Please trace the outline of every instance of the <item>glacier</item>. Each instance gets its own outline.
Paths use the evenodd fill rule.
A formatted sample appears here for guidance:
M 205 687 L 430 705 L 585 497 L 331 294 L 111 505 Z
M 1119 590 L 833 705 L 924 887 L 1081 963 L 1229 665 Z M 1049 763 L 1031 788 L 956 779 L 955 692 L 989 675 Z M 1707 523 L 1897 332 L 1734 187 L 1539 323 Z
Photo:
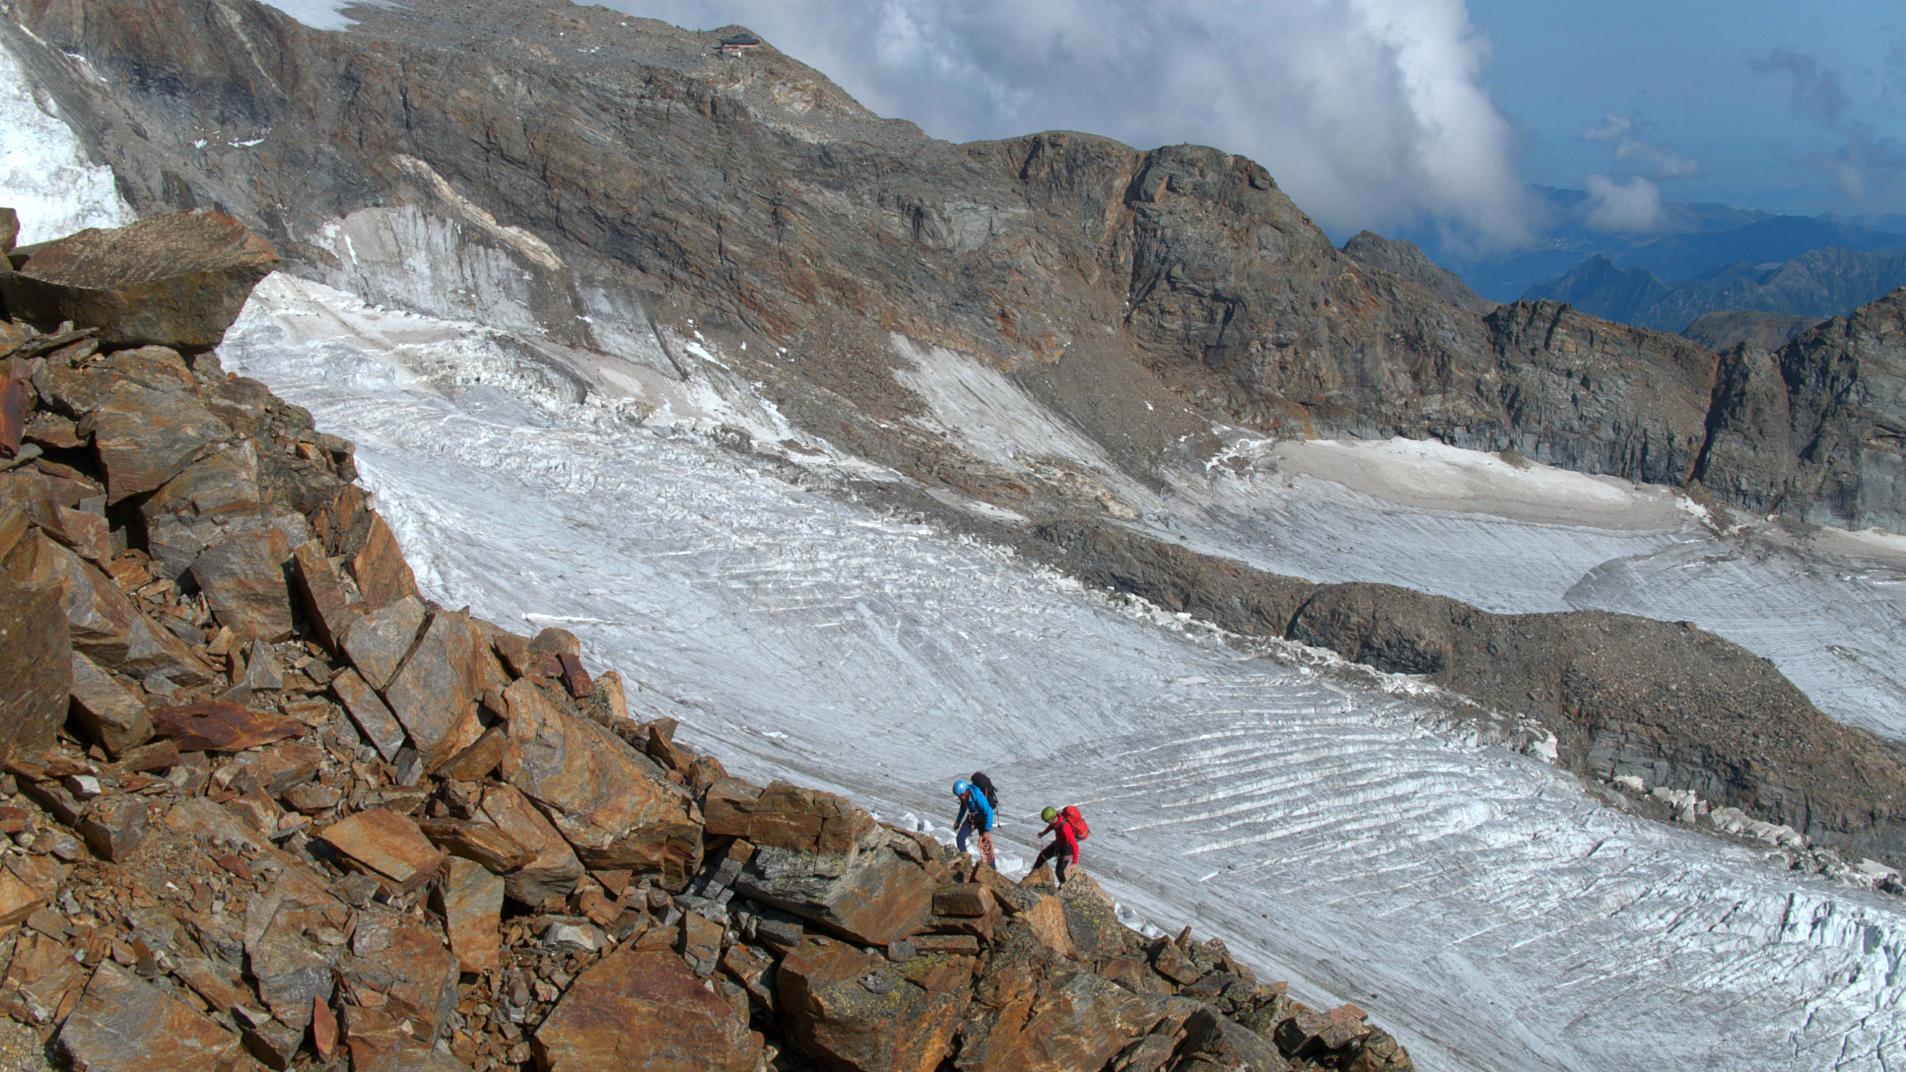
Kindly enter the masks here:
M 1084 861 L 1133 918 L 1224 937 L 1238 955 L 1313 1002 L 1356 1001 L 1399 1036 L 1426 1070 L 1887 1069 L 1902 1067 L 1902 902 L 1780 868 L 1777 855 L 1610 809 L 1567 773 L 1464 731 L 1458 700 L 1291 645 L 1247 641 L 1029 566 L 1002 549 L 855 503 L 843 480 L 895 478 L 792 429 L 700 340 L 683 340 L 684 375 L 657 375 L 655 347 L 573 362 L 489 324 L 425 317 L 281 273 L 263 282 L 219 353 L 227 368 L 257 377 L 357 444 L 360 468 L 430 594 L 508 625 L 564 625 L 584 639 L 591 661 L 622 670 L 638 713 L 681 718 L 684 737 L 753 778 L 786 776 L 844 791 L 884 815 L 928 828 L 951 817 L 950 779 L 983 766 L 1003 788 L 1002 860 L 1024 867 L 1041 804 L 1078 801 L 1094 821 Z M 1893 540 L 1827 533 L 1806 542 L 1752 527 L 1722 533 L 1673 495 L 1402 444 L 1269 444 L 1237 430 L 1224 464 L 1186 472 L 1164 489 L 1133 486 L 1001 379 L 919 351 L 914 383 L 942 424 L 1009 464 L 1030 451 L 1073 452 L 1148 529 L 1295 575 L 1408 583 L 1507 611 L 1593 606 L 1693 619 L 1771 657 L 1834 714 L 1901 737 L 1901 686 L 1885 655 L 1898 650 L 1900 551 Z M 123 222 L 125 208 L 0 52 L 11 198 L 39 231 Z M 738 445 L 724 425 L 797 444 L 799 464 Z M 401 258 L 364 273 L 389 283 L 409 275 Z M 603 330 L 640 340 L 640 324 Z
M 1239 955 L 1316 1000 L 1354 1000 L 1395 1031 L 1426 1069 L 1855 1069 L 1895 1067 L 1902 1033 L 1902 906 L 1891 898 L 1780 870 L 1767 854 L 1602 806 L 1568 773 L 1452 730 L 1451 701 L 1416 683 L 1350 667 L 1293 645 L 1251 643 L 1028 566 L 1006 551 L 860 506 L 830 491 L 826 455 L 799 473 L 706 434 L 716 421 L 746 420 L 745 400 L 704 394 L 693 417 L 654 397 L 639 411 L 598 393 L 576 402 L 485 328 L 369 306 L 344 293 L 278 274 L 264 282 L 220 351 L 227 368 L 260 378 L 358 445 L 359 467 L 432 594 L 508 625 L 562 624 L 584 638 L 590 658 L 623 671 L 639 714 L 680 718 L 684 737 L 753 778 L 788 776 L 847 792 L 883 815 L 951 818 L 950 780 L 978 766 L 995 776 L 1005 799 L 1004 855 L 1029 858 L 1040 805 L 1075 800 L 1095 821 L 1084 865 L 1139 916 L 1225 937 Z M 1405 525 L 1391 539 L 1459 540 Z

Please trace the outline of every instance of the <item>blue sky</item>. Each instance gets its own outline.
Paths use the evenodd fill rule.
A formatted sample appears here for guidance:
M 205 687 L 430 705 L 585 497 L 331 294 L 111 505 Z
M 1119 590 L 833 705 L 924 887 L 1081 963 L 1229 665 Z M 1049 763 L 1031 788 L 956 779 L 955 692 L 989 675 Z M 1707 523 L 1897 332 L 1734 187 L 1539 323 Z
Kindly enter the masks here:
M 1522 176 L 1535 183 L 1580 187 L 1586 174 L 1648 178 L 1674 201 L 1716 201 L 1754 208 L 1809 212 L 1906 211 L 1900 184 L 1906 161 L 1906 4 L 1873 0 L 1821 0 L 1817 2 L 1604 0 L 1594 3 L 1532 3 L 1527 0 L 1469 0 L 1471 21 L 1493 44 L 1493 60 L 1483 73 L 1482 85 L 1516 129 L 1515 156 Z M 1669 150 L 1699 170 L 1681 177 L 1663 174 L 1659 158 L 1637 150 L 1618 160 L 1619 139 L 1592 140 L 1582 134 L 1604 128 L 1609 115 L 1630 119 L 1639 141 Z M 1892 170 L 1890 188 L 1885 175 L 1855 174 L 1863 153 L 1867 171 Z
M 1366 227 L 1388 233 L 1438 231 L 1453 248 L 1508 249 L 1529 242 L 1543 224 L 1527 183 L 1588 189 L 1598 227 L 1641 234 L 1659 222 L 1661 201 L 1719 201 L 1747 208 L 1848 214 L 1906 212 L 1906 0 L 1271 0 L 607 0 L 610 6 L 696 28 L 742 23 L 817 68 L 881 114 L 908 118 L 938 137 L 968 141 L 1056 128 L 1102 133 L 1141 147 L 1185 141 L 1215 145 L 1260 160 L 1298 204 L 1339 238 Z

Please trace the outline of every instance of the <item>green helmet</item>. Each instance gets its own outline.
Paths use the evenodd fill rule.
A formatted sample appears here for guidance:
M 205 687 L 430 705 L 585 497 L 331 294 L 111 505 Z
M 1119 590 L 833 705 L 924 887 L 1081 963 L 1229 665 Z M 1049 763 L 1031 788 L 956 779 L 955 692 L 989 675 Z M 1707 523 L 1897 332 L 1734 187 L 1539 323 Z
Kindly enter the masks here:
M 1058 811 L 1055 807 L 1048 806 L 1043 809 L 1040 817 L 1047 822 L 1053 821 L 1058 816 Z

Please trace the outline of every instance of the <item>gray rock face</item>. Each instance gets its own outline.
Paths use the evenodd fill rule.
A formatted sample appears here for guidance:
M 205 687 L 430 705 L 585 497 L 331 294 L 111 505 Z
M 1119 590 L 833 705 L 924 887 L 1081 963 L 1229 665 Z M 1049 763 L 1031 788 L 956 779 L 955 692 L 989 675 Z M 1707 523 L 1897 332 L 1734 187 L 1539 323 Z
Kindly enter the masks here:
M 1857 377 L 1818 340 L 1783 356 L 1783 379 L 1812 420 L 1802 436 L 1714 406 L 1724 379 L 1717 356 L 1675 337 L 1607 324 L 1545 302 L 1488 309 L 1408 246 L 1362 235 L 1339 252 L 1256 163 L 1189 145 L 1141 152 L 1105 139 L 1061 132 L 956 146 L 870 114 L 818 74 L 765 46 L 734 60 L 716 55 L 717 35 L 541 0 L 365 6 L 349 34 L 318 33 L 260 5 L 184 0 L 104 7 L 54 0 L 12 14 L 52 48 L 85 55 L 104 82 L 80 80 L 22 33 L 9 40 L 113 166 L 135 208 L 147 212 L 218 202 L 272 236 L 300 269 L 398 304 L 452 303 L 338 258 L 306 238 L 340 217 L 381 233 L 442 237 L 475 263 L 495 264 L 525 325 L 555 345 L 613 350 L 580 294 L 638 295 L 665 320 L 687 309 L 708 329 L 802 352 L 800 363 L 744 355 L 745 372 L 842 445 L 927 480 L 976 487 L 944 444 L 902 426 L 920 402 L 894 378 L 891 334 L 982 356 L 1030 385 L 1123 460 L 1144 468 L 1175 435 L 1132 436 L 1133 416 L 1091 388 L 1114 371 L 1175 392 L 1202 420 L 1227 419 L 1279 434 L 1432 437 L 1488 451 L 1511 447 L 1540 462 L 1672 485 L 1697 480 L 1723 500 L 1827 521 L 1900 527 L 1898 482 L 1871 430 L 1906 425 L 1900 401 L 1874 381 L 1879 351 L 1863 351 Z M 239 153 L 192 147 L 209 125 L 271 132 Z M 1703 453 L 1710 427 L 1725 427 L 1736 443 Z M 179 36 L 170 28 L 211 22 L 229 32 Z M 1860 402 L 1830 401 L 1857 378 Z

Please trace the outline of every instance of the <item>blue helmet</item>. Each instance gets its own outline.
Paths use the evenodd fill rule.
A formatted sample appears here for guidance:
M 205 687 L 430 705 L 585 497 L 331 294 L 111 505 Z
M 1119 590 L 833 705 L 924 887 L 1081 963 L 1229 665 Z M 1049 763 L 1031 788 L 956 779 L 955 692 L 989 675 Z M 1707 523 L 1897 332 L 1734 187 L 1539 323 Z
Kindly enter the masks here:
M 963 779 L 957 779 L 953 784 L 953 792 L 956 797 L 962 797 L 973 789 L 972 784 Z

